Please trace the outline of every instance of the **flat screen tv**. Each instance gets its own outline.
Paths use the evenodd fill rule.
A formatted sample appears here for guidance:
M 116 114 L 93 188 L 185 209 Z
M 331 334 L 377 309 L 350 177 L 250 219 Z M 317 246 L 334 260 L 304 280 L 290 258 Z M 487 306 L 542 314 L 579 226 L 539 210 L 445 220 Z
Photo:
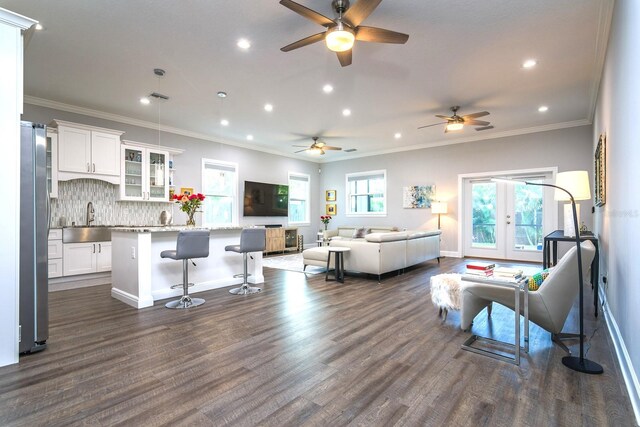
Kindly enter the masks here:
M 243 216 L 260 216 L 271 217 L 288 216 L 288 197 L 289 189 L 288 185 L 281 185 L 257 182 L 245 181 L 244 186 L 244 191 Z

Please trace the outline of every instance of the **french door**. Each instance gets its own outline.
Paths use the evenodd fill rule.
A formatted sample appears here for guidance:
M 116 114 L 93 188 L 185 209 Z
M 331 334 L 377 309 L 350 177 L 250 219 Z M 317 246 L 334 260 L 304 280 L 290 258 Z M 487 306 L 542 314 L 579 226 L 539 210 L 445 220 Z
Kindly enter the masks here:
M 464 181 L 464 221 L 463 232 L 465 256 L 541 262 L 543 239 L 553 228 L 553 211 L 555 204 L 552 191 L 546 187 L 516 183 L 494 182 L 487 178 L 469 178 Z M 531 182 L 552 183 L 552 177 L 551 173 L 513 177 Z

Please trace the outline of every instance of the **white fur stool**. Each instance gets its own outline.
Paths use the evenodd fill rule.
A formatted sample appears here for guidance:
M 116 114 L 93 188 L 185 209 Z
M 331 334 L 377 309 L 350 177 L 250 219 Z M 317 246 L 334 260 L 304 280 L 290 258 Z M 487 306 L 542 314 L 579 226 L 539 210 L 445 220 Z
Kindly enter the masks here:
M 465 282 L 461 280 L 461 274 L 442 274 L 430 277 L 431 297 L 433 304 L 439 308 L 438 316 L 442 318 L 442 322 L 446 321 L 449 310 L 461 311 L 462 299 L 462 292 L 466 286 Z M 492 304 L 488 304 L 487 308 L 489 317 L 491 314 Z

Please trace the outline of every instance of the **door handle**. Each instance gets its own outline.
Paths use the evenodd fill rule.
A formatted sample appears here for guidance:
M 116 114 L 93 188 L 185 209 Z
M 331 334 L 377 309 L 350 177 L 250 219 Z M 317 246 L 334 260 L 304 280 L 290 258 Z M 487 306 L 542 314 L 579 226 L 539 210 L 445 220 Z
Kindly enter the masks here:
M 99 251 L 97 252 L 100 253 L 101 253 L 101 244 L 98 244 Z
M 511 224 L 511 221 L 508 221 L 505 223 L 510 224 Z
M 90 172 L 90 165 L 87 161 L 87 172 Z
M 95 163 L 93 163 L 93 172 L 95 172 Z
M 93 252 L 95 255 L 96 251 L 95 244 L 93 244 Z

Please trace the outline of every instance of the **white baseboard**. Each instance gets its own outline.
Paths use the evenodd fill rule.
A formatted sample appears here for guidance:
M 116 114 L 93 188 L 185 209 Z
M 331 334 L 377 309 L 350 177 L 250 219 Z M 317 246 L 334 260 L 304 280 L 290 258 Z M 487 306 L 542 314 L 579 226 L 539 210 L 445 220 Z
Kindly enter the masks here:
M 463 257 L 459 251 L 440 251 L 440 255 L 444 257 L 461 258 Z
M 153 307 L 154 301 L 152 300 L 143 300 L 131 294 L 121 290 L 117 288 L 111 288 L 111 296 L 116 299 L 126 304 L 138 309 L 149 307 Z
M 599 288 L 599 299 L 605 303 L 602 306 L 602 312 L 604 315 L 609 332 L 612 338 L 620 366 L 635 415 L 637 424 L 640 425 L 640 383 L 635 371 L 629 354 L 615 319 L 610 312 L 602 286 Z

